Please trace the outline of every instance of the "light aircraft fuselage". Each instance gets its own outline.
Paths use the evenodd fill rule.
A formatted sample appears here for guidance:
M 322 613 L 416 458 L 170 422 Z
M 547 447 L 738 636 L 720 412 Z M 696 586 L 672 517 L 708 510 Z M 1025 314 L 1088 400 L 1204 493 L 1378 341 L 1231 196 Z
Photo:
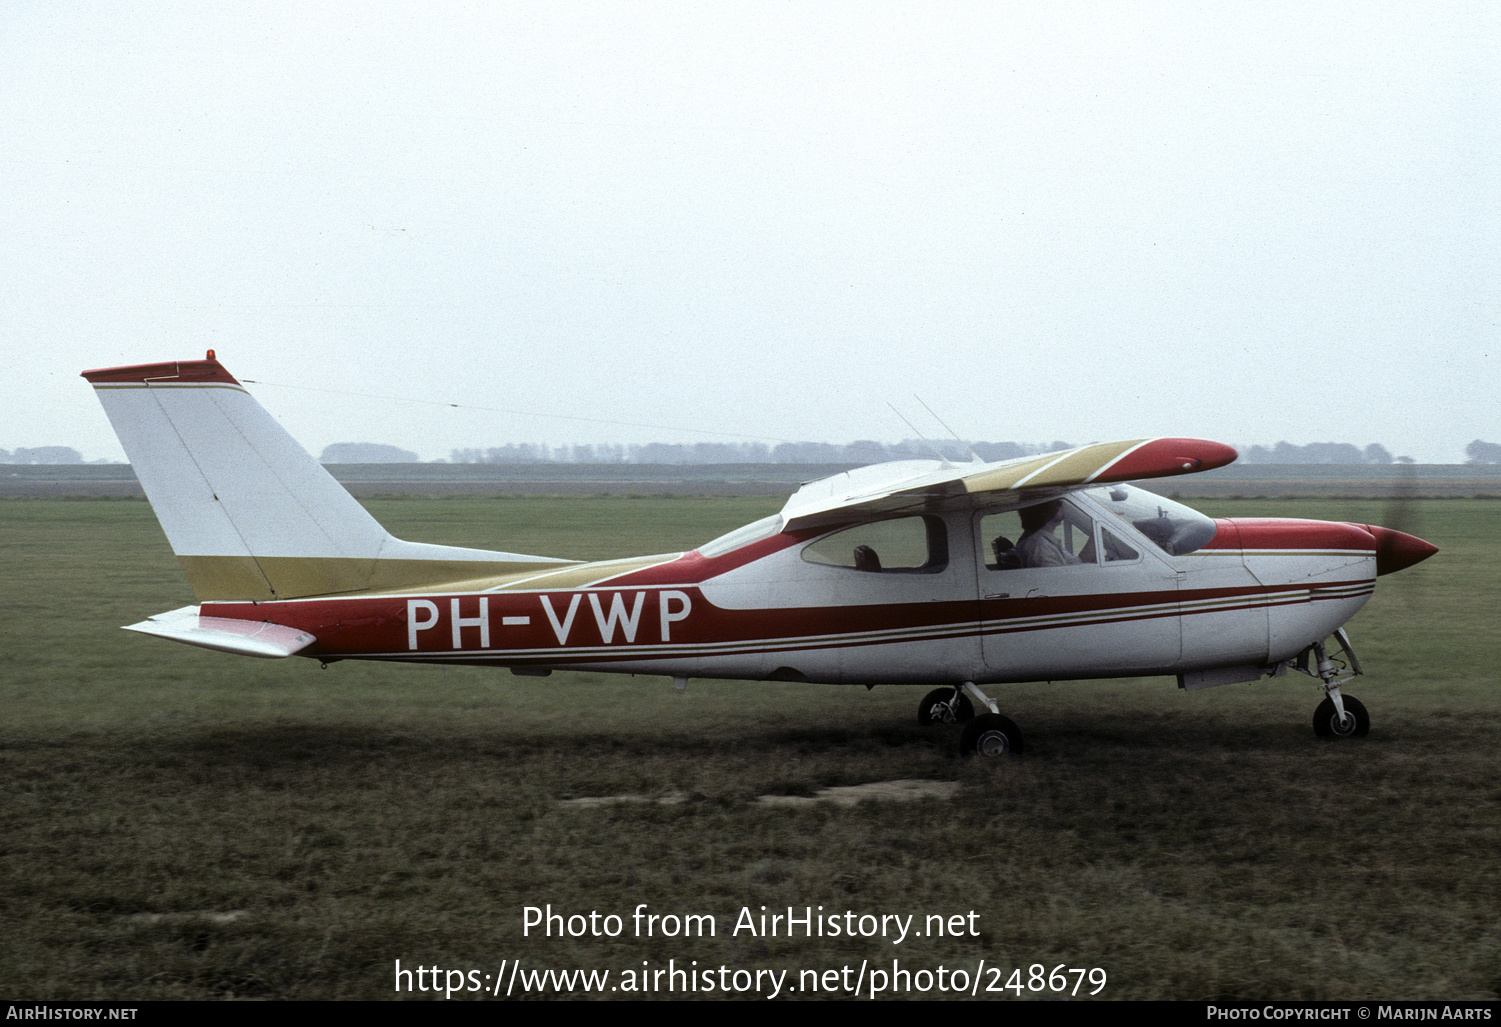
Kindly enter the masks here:
M 967 729 L 966 748 L 989 753 L 1020 750 L 1020 734 L 977 686 L 991 683 L 1164 674 L 1193 689 L 1300 669 L 1321 679 L 1336 733 L 1364 733 L 1338 694 L 1339 675 L 1322 642 L 1333 634 L 1359 672 L 1341 627 L 1370 598 L 1378 575 L 1406 567 L 1437 551 L 1423 540 L 1375 525 L 1284 519 L 1212 519 L 1127 482 L 1220 467 L 1236 456 L 1229 447 L 1199 439 L 1153 439 L 1103 444 L 997 464 L 906 461 L 863 468 L 804 485 L 777 514 L 685 552 L 592 563 L 419 544 L 394 539 L 305 453 L 210 354 L 210 359 L 88 371 L 200 602 L 132 626 L 133 630 L 243 655 L 495 665 L 526 674 L 560 669 L 760 680 L 947 686 L 924 699 L 923 718 L 969 720 L 966 690 L 991 708 L 989 733 Z

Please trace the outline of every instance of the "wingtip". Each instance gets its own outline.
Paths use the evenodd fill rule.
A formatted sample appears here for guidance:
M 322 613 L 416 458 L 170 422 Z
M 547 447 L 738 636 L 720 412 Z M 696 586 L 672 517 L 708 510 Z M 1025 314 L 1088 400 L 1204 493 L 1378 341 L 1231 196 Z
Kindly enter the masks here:
M 1201 472 L 1228 465 L 1239 457 L 1237 451 L 1229 445 L 1208 440 L 1184 438 L 1156 438 L 1139 445 L 1125 454 L 1096 479 L 1101 482 L 1181 475 Z

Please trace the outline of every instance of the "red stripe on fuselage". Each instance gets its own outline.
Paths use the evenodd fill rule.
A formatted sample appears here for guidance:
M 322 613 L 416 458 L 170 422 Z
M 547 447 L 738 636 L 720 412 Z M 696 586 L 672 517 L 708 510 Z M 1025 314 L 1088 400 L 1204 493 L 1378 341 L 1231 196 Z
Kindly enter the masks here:
M 1177 616 L 1228 612 L 1225 606 L 1199 610 L 1191 607 L 1218 600 L 1231 600 L 1230 607 L 1298 604 L 1326 598 L 1331 590 L 1371 584 L 1368 578 L 1342 582 L 1321 582 L 1311 592 L 1285 586 L 1254 586 L 1098 595 L 747 610 L 723 609 L 710 604 L 696 586 L 682 582 L 677 589 L 631 587 L 558 592 L 472 594 L 449 596 L 347 598 L 283 602 L 203 604 L 204 615 L 270 622 L 314 633 L 319 643 L 306 654 L 327 657 L 349 654 L 410 658 L 480 651 L 496 658 L 517 650 L 540 662 L 567 660 L 575 649 L 597 650 L 576 659 L 632 659 L 635 651 L 722 645 L 737 651 L 783 646 L 797 648 L 882 644 L 973 633 L 1004 633 Z M 692 604 L 686 617 L 673 619 L 685 610 L 680 594 Z M 507 618 L 527 618 L 526 624 L 504 624 Z M 420 627 L 413 632 L 408 615 L 416 615 Z M 483 598 L 486 629 L 478 626 Z M 455 645 L 454 600 L 459 622 Z

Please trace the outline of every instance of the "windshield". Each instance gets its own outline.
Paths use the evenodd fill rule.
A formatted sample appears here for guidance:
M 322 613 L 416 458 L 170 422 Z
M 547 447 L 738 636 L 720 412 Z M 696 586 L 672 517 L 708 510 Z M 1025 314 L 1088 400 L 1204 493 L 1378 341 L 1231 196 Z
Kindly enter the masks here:
M 698 547 L 698 551 L 703 557 L 716 557 L 776 534 L 780 531 L 782 520 L 780 513 L 750 523 Z
M 1086 490 L 1086 494 L 1135 528 L 1169 555 L 1182 555 L 1193 552 L 1207 544 L 1214 536 L 1217 529 L 1212 519 L 1184 505 L 1131 485 L 1118 484 Z

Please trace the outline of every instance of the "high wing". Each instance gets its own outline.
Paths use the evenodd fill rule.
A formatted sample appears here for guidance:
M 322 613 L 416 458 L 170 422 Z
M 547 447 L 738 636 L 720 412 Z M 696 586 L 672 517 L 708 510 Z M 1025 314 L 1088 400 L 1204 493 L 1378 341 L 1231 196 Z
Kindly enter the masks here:
M 954 464 L 938 460 L 899 461 L 868 466 L 807 483 L 787 501 L 782 511 L 783 532 L 876 517 L 977 506 L 1024 507 L 1095 484 L 1188 474 L 1227 465 L 1238 457 L 1233 447 L 1212 441 L 1178 438 L 1158 438 L 1086 445 L 1061 452 L 992 463 Z

